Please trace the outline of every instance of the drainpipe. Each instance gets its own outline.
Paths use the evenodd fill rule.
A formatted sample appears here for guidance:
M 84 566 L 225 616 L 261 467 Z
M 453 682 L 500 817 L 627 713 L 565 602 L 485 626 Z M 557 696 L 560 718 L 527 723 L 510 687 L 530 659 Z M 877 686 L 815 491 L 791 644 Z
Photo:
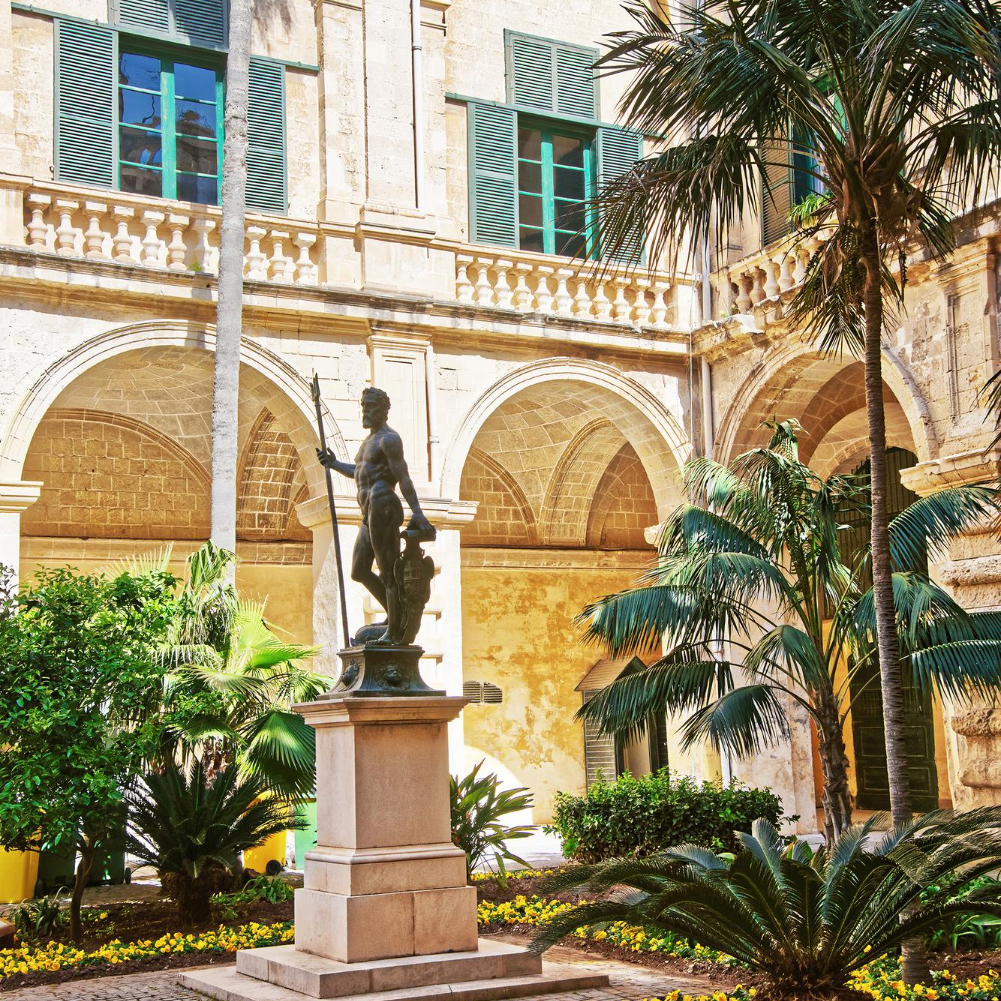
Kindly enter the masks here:
M 412 58 L 414 153 L 415 197 L 415 208 L 422 210 L 425 204 L 424 150 L 423 65 L 423 48 L 421 40 L 421 0 L 411 0 Z
M 429 470 L 429 480 L 433 487 L 437 484 L 441 473 L 440 450 L 440 440 L 437 434 L 437 387 L 435 357 L 433 343 L 429 341 L 425 351 L 428 442 Z M 441 484 L 436 488 L 441 491 Z

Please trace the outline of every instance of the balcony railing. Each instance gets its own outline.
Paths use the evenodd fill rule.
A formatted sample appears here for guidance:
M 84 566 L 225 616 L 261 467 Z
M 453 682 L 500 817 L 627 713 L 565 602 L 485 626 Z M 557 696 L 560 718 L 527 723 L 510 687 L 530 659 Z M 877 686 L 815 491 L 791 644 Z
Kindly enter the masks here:
M 744 258 L 728 268 L 726 273 L 732 311 L 739 314 L 752 313 L 756 306 L 768 305 L 777 300 L 786 292 L 801 285 L 805 278 L 807 266 L 812 256 L 823 243 L 817 235 L 797 242 L 788 239 L 778 244 L 773 244 L 754 254 Z
M 460 303 L 558 317 L 671 329 L 678 321 L 677 287 L 670 277 L 662 273 L 650 273 L 602 263 L 590 264 L 551 256 L 467 246 L 456 257 L 456 298 Z

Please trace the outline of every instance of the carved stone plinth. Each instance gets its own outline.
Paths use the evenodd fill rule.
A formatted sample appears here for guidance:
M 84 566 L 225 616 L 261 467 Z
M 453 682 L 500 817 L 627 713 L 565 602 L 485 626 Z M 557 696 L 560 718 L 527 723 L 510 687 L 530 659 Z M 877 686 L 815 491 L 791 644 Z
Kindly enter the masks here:
M 399 646 L 372 644 L 347 648 L 338 653 L 344 663 L 339 683 L 324 697 L 331 699 L 348 696 L 357 697 L 444 696 L 446 692 L 431 689 L 420 676 L 419 663 L 424 651 L 417 645 Z

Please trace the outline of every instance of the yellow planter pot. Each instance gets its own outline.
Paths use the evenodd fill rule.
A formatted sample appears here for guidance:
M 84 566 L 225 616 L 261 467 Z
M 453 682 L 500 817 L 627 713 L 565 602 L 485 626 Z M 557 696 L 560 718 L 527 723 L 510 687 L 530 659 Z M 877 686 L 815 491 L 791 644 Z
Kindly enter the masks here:
M 19 852 L 0 849 L 0 903 L 18 903 L 33 897 L 38 873 L 39 856 L 37 852 Z
M 260 845 L 244 852 L 244 866 L 255 870 L 263 874 L 269 861 L 276 860 L 284 869 L 286 861 L 287 831 L 283 831 L 270 837 Z

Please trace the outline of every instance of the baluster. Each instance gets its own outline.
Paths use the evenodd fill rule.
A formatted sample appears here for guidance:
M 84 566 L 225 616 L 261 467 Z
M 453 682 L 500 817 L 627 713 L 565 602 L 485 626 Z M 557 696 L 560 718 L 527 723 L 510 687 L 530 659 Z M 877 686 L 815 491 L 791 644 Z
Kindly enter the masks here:
M 656 327 L 662 328 L 667 326 L 667 319 L 668 309 L 665 297 L 670 288 L 669 284 L 662 282 L 656 282 L 653 286 L 653 306 L 651 312 L 652 323 Z
M 267 232 L 263 227 L 252 225 L 247 227 L 247 235 L 250 243 L 250 247 L 245 256 L 246 278 L 252 280 L 265 280 L 267 276 L 265 268 L 267 259 L 261 249 L 261 241 Z
M 88 226 L 83 235 L 85 256 L 89 258 L 108 259 L 104 249 L 106 235 L 101 227 L 101 219 L 107 212 L 109 206 L 105 203 L 86 201 L 83 206 L 88 217 Z
M 536 269 L 538 276 L 536 290 L 536 299 L 538 312 L 549 314 L 552 312 L 553 304 L 553 297 L 549 285 L 549 276 L 553 274 L 555 269 L 549 266 L 540 265 Z
M 135 258 L 133 252 L 133 239 L 129 231 L 129 223 L 134 217 L 135 213 L 132 208 L 124 206 L 115 206 L 112 213 L 117 222 L 117 228 L 112 242 L 114 259 L 123 262 L 133 262 Z
M 782 255 L 778 262 L 779 268 L 778 285 L 781 293 L 793 287 L 794 282 L 791 269 L 794 250 L 790 251 Z
M 195 242 L 192 255 L 195 270 L 202 273 L 214 271 L 213 249 L 209 241 L 209 235 L 216 227 L 215 220 L 205 217 L 196 217 L 192 224 L 195 234 Z
M 289 232 L 275 230 L 271 232 L 272 246 L 272 254 L 269 265 L 269 273 L 272 280 L 283 282 L 292 280 L 292 259 L 284 255 L 284 246 L 290 236 Z
M 646 295 L 646 290 L 651 284 L 648 279 L 637 278 L 635 281 L 636 286 L 634 310 L 634 323 L 638 326 L 645 326 L 649 324 L 651 310 Z
M 594 311 L 596 319 L 600 321 L 607 322 L 612 319 L 612 303 L 608 298 L 605 291 L 605 286 L 606 282 L 603 280 L 596 281 L 596 291 L 594 297 Z
M 73 256 L 76 252 L 76 236 L 78 231 L 72 224 L 72 214 L 80 208 L 79 202 L 57 199 L 55 204 L 60 220 L 59 224 L 55 231 L 56 237 L 56 252 L 63 256 Z
M 777 296 L 781 290 L 777 279 L 779 267 L 776 261 L 771 259 L 765 259 L 763 270 L 765 278 L 763 290 L 765 299 L 771 299 Z
M 563 317 L 568 317 L 572 315 L 571 310 L 572 300 L 568 288 L 567 282 L 574 272 L 567 268 L 560 268 L 556 270 L 557 282 L 557 287 L 555 298 L 556 314 Z
M 625 296 L 625 289 L 630 283 L 630 279 L 623 277 L 613 279 L 613 283 L 616 287 L 615 296 L 612 303 L 613 317 L 616 322 L 626 323 L 630 322 L 631 308 Z
M 765 276 L 763 271 L 759 268 L 752 269 L 752 278 L 753 282 L 750 294 L 751 300 L 754 305 L 758 304 L 766 298 L 763 287 Z
M 456 257 L 456 298 L 459 303 L 474 303 L 474 287 L 468 276 L 468 268 L 473 262 L 473 257 L 459 253 Z
M 51 204 L 51 199 L 48 195 L 31 194 L 27 199 L 33 216 L 26 227 L 29 247 L 45 248 L 49 229 L 44 217 L 45 211 Z
M 494 301 L 494 290 L 489 279 L 489 270 L 495 261 L 489 258 L 479 258 L 475 261 L 477 266 L 476 295 L 476 304 L 482 306 L 492 306 Z
M 753 301 L 751 297 L 751 293 L 753 285 L 753 275 L 748 272 L 742 272 L 737 276 L 738 294 L 735 301 L 737 308 L 739 314 L 746 314 L 750 312 L 753 305 Z
M 161 241 L 158 234 L 158 227 L 165 219 L 164 212 L 144 211 L 141 219 L 146 228 L 146 232 L 141 243 L 143 252 L 142 263 L 147 266 L 158 266 L 160 262 Z
M 807 267 L 809 260 L 809 254 L 801 244 L 794 247 L 795 257 L 795 262 L 792 277 L 793 285 L 798 286 L 804 282 L 806 275 Z
M 504 309 L 513 309 L 513 293 L 507 278 L 508 271 L 513 267 L 513 262 L 509 260 L 498 259 L 495 264 L 496 278 L 495 282 L 496 298 L 496 307 Z
M 174 270 L 186 270 L 186 263 L 187 249 L 183 237 L 184 231 L 190 223 L 190 217 L 182 214 L 169 213 L 167 220 L 171 235 L 167 248 L 167 268 Z
M 306 232 L 300 232 L 295 235 L 294 243 L 300 252 L 295 265 L 296 271 L 295 281 L 299 284 L 310 285 L 317 285 L 317 268 L 310 256 L 310 250 L 316 244 L 317 234 Z
M 592 299 L 587 288 L 587 283 L 583 276 L 578 273 L 576 277 L 576 291 L 573 300 L 573 315 L 578 318 L 585 319 L 590 319 L 592 315 Z
M 521 262 L 516 264 L 514 269 L 517 276 L 513 299 L 515 308 L 524 312 L 531 312 L 534 307 L 534 296 L 527 282 L 527 277 L 533 270 L 532 265 Z

